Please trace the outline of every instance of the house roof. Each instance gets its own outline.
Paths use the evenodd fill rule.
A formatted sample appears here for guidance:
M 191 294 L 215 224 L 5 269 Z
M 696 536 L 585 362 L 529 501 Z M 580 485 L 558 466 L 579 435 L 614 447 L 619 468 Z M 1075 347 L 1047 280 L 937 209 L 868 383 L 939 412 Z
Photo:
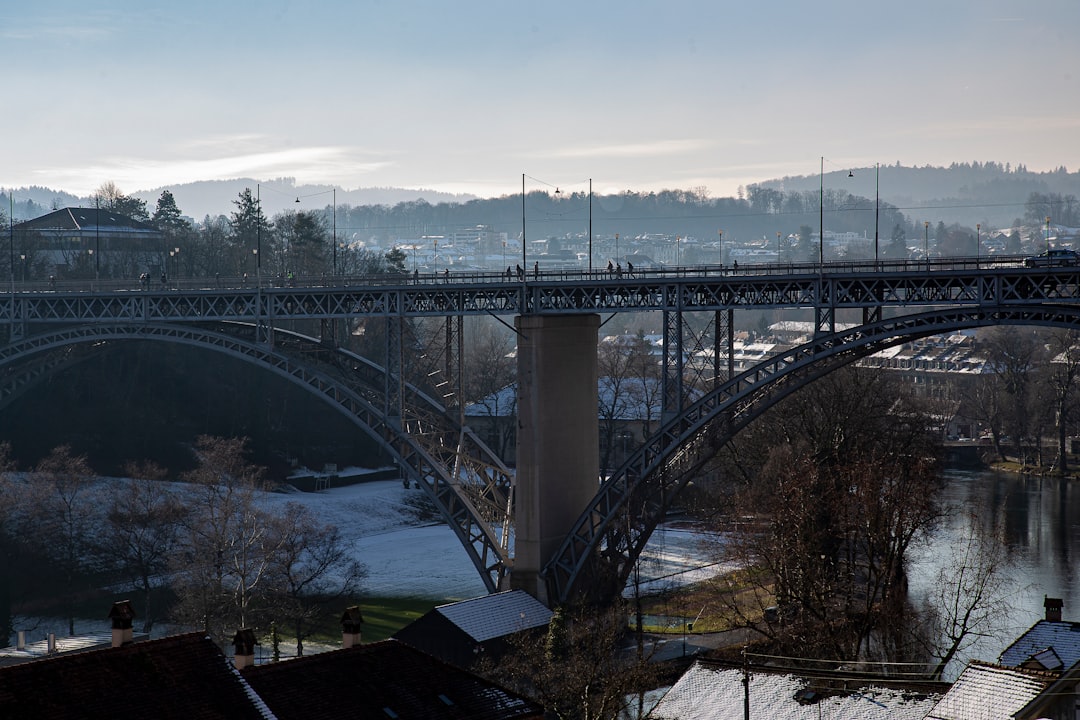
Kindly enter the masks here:
M 247 685 L 220 649 L 205 635 L 195 633 L 65 655 L 0 668 L 0 713 L 5 717 L 47 718 L 55 720 L 80 719 L 122 720 L 152 718 L 156 720 L 191 719 L 264 720 L 275 717 L 250 691 Z
M 552 617 L 552 611 L 523 590 L 512 590 L 436 607 L 434 611 L 442 615 L 468 635 L 476 643 L 547 625 Z
M 942 695 L 933 691 L 895 688 L 869 683 L 855 690 L 815 692 L 815 696 L 798 700 L 796 695 L 821 684 L 816 678 L 813 684 L 805 678 L 787 673 L 776 673 L 755 667 L 750 675 L 749 692 L 751 716 L 779 720 L 817 720 L 821 718 L 858 718 L 862 720 L 922 720 Z M 652 720 L 742 720 L 744 716 L 744 699 L 743 670 L 698 660 L 669 690 L 649 715 Z
M 306 719 L 335 720 L 349 718 L 423 718 L 433 720 L 513 720 L 542 717 L 542 708 L 528 700 L 492 684 L 468 672 L 449 665 L 396 640 L 388 640 L 314 655 L 278 663 L 248 667 L 242 671 L 244 677 L 280 720 Z
M 20 232 L 78 232 L 85 233 L 99 230 L 110 235 L 124 234 L 147 235 L 158 235 L 159 231 L 153 226 L 107 209 L 72 207 L 67 207 L 18 224 L 13 228 Z
M 1047 650 L 1052 649 L 1066 669 L 1080 661 L 1080 622 L 1040 620 L 1004 650 L 999 657 L 999 664 L 1009 667 L 1018 667 L 1034 656 Z
M 662 396 L 659 378 L 649 378 L 625 377 L 617 379 L 601 375 L 598 379 L 598 416 L 605 416 L 610 412 L 616 420 L 631 421 L 659 420 L 661 412 Z M 516 413 L 516 383 L 513 383 L 465 407 L 466 417 L 513 417 Z M 691 397 L 695 398 L 701 393 L 693 392 Z
M 1036 698 L 1057 679 L 1058 674 L 990 664 L 972 661 L 928 714 L 925 720 L 982 720 L 986 718 L 1010 718 Z

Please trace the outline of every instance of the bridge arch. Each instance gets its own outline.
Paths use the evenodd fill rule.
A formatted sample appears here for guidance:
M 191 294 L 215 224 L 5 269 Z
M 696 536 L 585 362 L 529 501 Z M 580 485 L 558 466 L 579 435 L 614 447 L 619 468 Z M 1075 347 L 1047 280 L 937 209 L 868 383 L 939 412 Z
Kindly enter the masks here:
M 648 540 L 681 489 L 733 435 L 784 398 L 809 383 L 853 361 L 909 340 L 952 331 L 994 325 L 1029 325 L 1080 329 L 1080 306 L 1058 305 L 1030 305 L 939 309 L 881 320 L 838 332 L 818 335 L 811 341 L 766 360 L 711 391 L 660 428 L 626 463 L 604 482 L 543 573 L 554 602 L 608 602 L 620 593 Z
M 6 374 L 0 389 L 0 407 L 11 402 L 43 379 L 88 358 L 90 353 L 72 353 L 76 347 L 95 352 L 110 343 L 129 341 L 171 342 L 217 352 L 254 365 L 309 392 L 343 415 L 369 437 L 423 488 L 462 543 L 490 593 L 505 587 L 511 567 L 512 500 L 510 474 L 495 455 L 471 432 L 458 426 L 440 404 L 414 386 L 402 382 L 402 395 L 408 398 L 409 412 L 399 418 L 389 418 L 380 406 L 386 374 L 383 368 L 358 355 L 301 334 L 275 330 L 275 346 L 255 342 L 257 327 L 243 323 L 219 323 L 210 327 L 165 323 L 92 323 L 55 329 L 0 346 L 0 370 Z

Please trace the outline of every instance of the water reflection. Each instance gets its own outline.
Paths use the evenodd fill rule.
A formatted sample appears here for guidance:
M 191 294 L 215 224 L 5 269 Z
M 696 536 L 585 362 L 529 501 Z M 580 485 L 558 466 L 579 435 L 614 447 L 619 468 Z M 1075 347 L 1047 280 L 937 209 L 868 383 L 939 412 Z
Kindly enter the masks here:
M 968 657 L 995 662 L 1000 652 L 1021 633 L 1044 616 L 1043 596 L 1063 598 L 1063 620 L 1080 620 L 1080 584 L 1073 558 L 1080 557 L 1080 486 L 1075 487 L 1065 480 L 986 471 L 982 472 L 949 472 L 946 476 L 945 501 L 958 510 L 913 557 L 912 592 L 917 595 L 923 594 L 944 558 L 939 549 L 961 541 L 970 533 L 971 522 L 977 522 L 1004 542 L 1011 564 L 1009 601 L 1014 608 L 1007 623 L 990 638 L 980 642 L 968 651 Z

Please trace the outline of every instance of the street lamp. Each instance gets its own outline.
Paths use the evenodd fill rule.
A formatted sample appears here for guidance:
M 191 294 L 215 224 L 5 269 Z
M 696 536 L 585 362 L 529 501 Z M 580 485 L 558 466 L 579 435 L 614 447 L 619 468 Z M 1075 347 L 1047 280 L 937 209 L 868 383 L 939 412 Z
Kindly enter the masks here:
M 180 254 L 181 250 L 179 247 L 175 247 L 174 250 L 176 261 L 176 275 L 177 281 L 179 284 L 181 267 L 180 264 Z
M 924 257 L 926 261 L 927 270 L 929 270 L 930 262 L 928 251 L 928 230 L 929 222 L 924 220 Z
M 27 273 L 26 262 L 27 256 L 25 253 L 21 253 L 20 258 L 22 265 L 22 280 L 25 284 L 27 277 Z
M 723 257 L 722 234 L 722 229 L 718 229 L 718 240 L 719 248 L 720 262 L 721 268 L 723 265 Z
M 14 293 L 14 241 L 13 218 L 13 193 L 9 188 L 8 192 L 9 196 L 9 256 L 11 271 L 10 275 L 11 279 L 12 293 Z M 14 314 L 14 303 L 12 303 L 12 309 Z
M 1050 246 L 1050 227 L 1051 217 L 1047 215 L 1045 219 L 1046 223 L 1046 250 L 1049 254 Z
M 977 233 L 976 252 L 977 264 L 977 268 L 979 264 L 980 255 L 981 251 L 981 223 L 977 223 L 976 225 Z
M 336 222 L 336 186 L 332 189 L 333 191 L 332 199 L 333 205 L 332 213 L 333 229 L 333 272 L 336 277 L 337 273 L 337 250 L 338 244 Z
M 588 269 L 590 276 L 593 269 L 593 235 L 592 212 L 592 202 L 593 198 L 592 181 L 590 177 L 589 182 L 589 220 L 588 231 L 589 235 L 588 242 L 588 251 L 589 255 L 588 262 Z
M 257 283 L 257 287 L 261 287 L 261 265 L 259 257 L 259 248 L 254 248 L 252 251 L 255 258 L 256 266 Z
M 823 201 L 824 197 L 823 188 L 823 171 L 824 157 L 821 155 L 819 190 L 819 275 L 823 270 L 823 246 L 824 242 L 823 223 Z
M 875 267 L 877 266 L 879 258 L 879 214 L 880 208 L 879 177 L 880 163 L 875 163 L 875 236 L 874 240 L 875 254 Z

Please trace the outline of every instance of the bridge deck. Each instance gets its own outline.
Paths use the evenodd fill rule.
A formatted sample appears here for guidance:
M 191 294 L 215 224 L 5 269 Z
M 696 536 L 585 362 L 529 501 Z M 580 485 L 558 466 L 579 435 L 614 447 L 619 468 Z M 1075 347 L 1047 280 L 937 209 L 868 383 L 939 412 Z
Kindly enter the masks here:
M 298 279 L 295 286 L 217 278 L 187 279 L 166 287 L 113 280 L 55 285 L 12 282 L 9 292 L 0 292 L 0 324 L 94 321 L 258 321 L 341 318 L 359 315 L 395 317 L 546 314 L 664 310 L 691 311 L 790 307 L 847 309 L 956 304 L 1066 302 L 1076 300 L 1080 289 L 1080 267 L 1025 268 L 1017 257 L 993 261 L 956 259 L 917 263 L 774 264 L 727 268 L 703 266 L 625 273 L 556 271 L 542 272 L 508 280 L 503 273 L 471 273 Z

